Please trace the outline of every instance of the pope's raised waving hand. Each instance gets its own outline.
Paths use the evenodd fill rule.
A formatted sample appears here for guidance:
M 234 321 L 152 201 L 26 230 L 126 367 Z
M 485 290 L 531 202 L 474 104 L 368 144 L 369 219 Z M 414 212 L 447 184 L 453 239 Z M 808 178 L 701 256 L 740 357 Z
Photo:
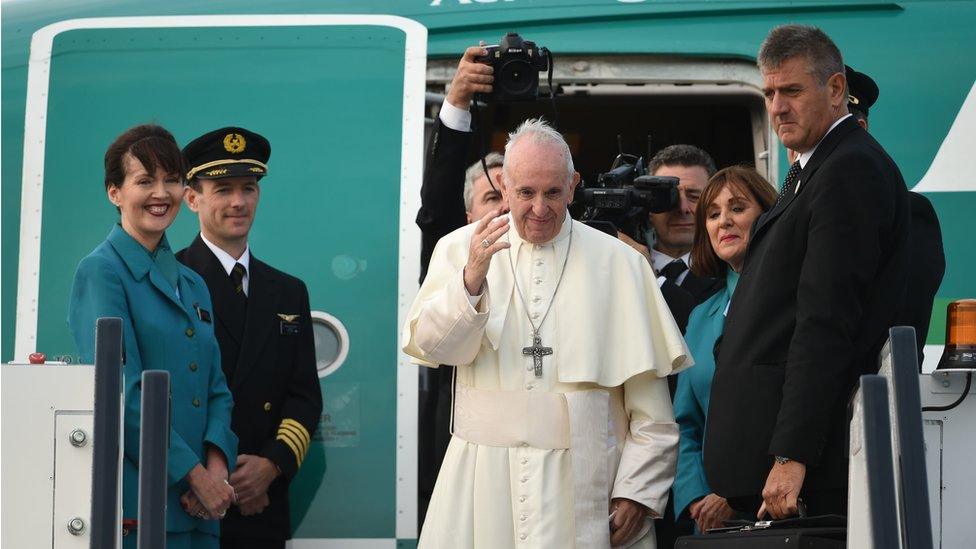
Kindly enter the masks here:
M 501 215 L 501 209 L 494 209 L 477 222 L 476 228 L 471 240 L 468 259 L 464 269 L 463 276 L 465 287 L 469 295 L 474 296 L 481 294 L 492 256 L 499 251 L 510 247 L 510 242 L 499 239 L 509 230 L 509 218 Z

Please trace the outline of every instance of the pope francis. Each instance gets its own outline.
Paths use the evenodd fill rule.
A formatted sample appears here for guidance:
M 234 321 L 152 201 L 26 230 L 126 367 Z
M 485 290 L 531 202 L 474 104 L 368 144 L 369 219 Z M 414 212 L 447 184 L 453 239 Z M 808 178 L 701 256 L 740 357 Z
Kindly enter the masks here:
M 457 364 L 451 439 L 434 491 L 418 547 L 458 549 L 655 547 L 651 519 L 663 514 L 675 469 L 678 434 L 664 377 L 693 364 L 687 348 L 661 295 L 651 267 L 642 256 L 618 240 L 571 219 L 566 211 L 580 178 L 564 138 L 542 120 L 528 120 L 509 136 L 499 185 L 511 213 L 503 216 L 497 211 L 444 237 L 437 245 L 426 278 L 410 310 L 402 336 L 403 351 L 424 365 Z

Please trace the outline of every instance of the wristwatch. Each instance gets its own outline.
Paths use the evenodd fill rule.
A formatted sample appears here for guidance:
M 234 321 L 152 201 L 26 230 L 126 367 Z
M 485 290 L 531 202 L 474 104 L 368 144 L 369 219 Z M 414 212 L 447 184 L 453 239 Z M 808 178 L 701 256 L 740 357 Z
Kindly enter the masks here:
M 783 465 L 793 460 L 790 459 L 790 458 L 782 456 L 775 456 L 775 460 L 776 464 Z

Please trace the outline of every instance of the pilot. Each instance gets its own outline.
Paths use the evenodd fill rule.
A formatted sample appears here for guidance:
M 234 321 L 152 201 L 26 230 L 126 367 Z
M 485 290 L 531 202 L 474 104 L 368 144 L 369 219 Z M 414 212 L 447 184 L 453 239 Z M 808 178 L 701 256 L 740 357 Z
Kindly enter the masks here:
M 221 545 L 222 549 L 283 548 L 291 535 L 288 487 L 308 453 L 322 410 L 322 398 L 317 371 L 308 292 L 302 280 L 275 269 L 254 257 L 249 249 L 248 238 L 260 197 L 260 180 L 267 175 L 270 144 L 263 136 L 240 127 L 227 127 L 208 132 L 189 143 L 182 151 L 188 165 L 186 204 L 199 217 L 200 233 L 188 248 L 179 251 L 176 258 L 202 276 L 213 298 L 216 336 L 220 346 L 223 370 L 234 398 L 232 428 L 240 440 L 237 467 L 229 479 L 237 494 L 237 505 L 231 508 L 221 523 Z
M 909 202 L 911 213 L 911 229 L 909 240 L 910 260 L 905 298 L 900 309 L 897 324 L 915 327 L 919 368 L 923 360 L 923 350 L 927 337 L 935 297 L 943 278 L 946 266 L 940 224 L 935 210 L 928 198 L 919 193 L 909 191 Z M 868 116 L 869 110 L 879 98 L 879 88 L 872 78 L 845 65 L 848 88 L 848 110 L 865 130 L 869 129 Z

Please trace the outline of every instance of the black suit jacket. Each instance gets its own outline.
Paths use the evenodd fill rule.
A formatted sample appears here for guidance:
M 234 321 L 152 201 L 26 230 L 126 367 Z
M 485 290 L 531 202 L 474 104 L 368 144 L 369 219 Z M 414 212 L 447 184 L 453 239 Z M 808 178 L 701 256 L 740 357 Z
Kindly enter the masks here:
M 674 319 L 683 335 L 686 329 L 690 313 L 699 302 L 692 294 L 670 280 L 666 280 L 660 287 L 663 296 Z M 670 375 L 669 379 L 675 377 Z
M 714 278 L 700 277 L 689 271 L 679 287 L 692 295 L 696 305 L 702 303 L 725 286 L 725 280 Z
M 421 190 L 421 206 L 416 218 L 416 222 L 422 233 L 420 282 L 422 283 L 435 246 L 440 238 L 467 223 L 466 212 L 463 197 L 464 177 L 473 133 L 453 130 L 445 126 L 438 115 L 426 159 L 424 177 Z
M 221 535 L 226 538 L 283 540 L 291 537 L 288 494 L 288 485 L 306 455 L 322 411 L 322 398 L 317 372 L 308 293 L 302 281 L 267 265 L 254 257 L 250 257 L 247 307 L 242 333 L 235 330 L 232 315 L 236 298 L 230 278 L 216 257 L 198 235 L 191 245 L 176 254 L 179 260 L 202 276 L 210 290 L 213 302 L 215 332 L 221 351 L 223 369 L 233 396 L 232 428 L 239 438 L 239 453 L 264 456 L 275 463 L 282 473 L 268 488 L 270 505 L 259 515 L 242 517 L 233 505 L 221 523 Z
M 704 462 L 707 478 L 715 492 L 725 497 L 751 498 L 755 509 L 775 456 L 784 456 L 806 464 L 807 471 L 802 493 L 847 490 L 846 407 L 858 376 L 877 370 L 878 353 L 895 318 L 905 289 L 909 222 L 908 196 L 900 171 L 881 146 L 850 117 L 826 135 L 801 173 L 798 194 L 789 195 L 756 222 L 742 272 L 725 323 L 722 345 L 718 352 L 707 421 Z
M 920 369 L 923 357 L 922 351 L 926 340 L 932 312 L 933 302 L 942 281 L 946 267 L 941 229 L 937 215 L 929 200 L 923 195 L 913 192 L 908 192 L 911 215 L 911 230 L 909 240 L 909 250 L 910 254 L 907 289 L 898 324 L 914 327 L 916 332 L 919 363 Z

